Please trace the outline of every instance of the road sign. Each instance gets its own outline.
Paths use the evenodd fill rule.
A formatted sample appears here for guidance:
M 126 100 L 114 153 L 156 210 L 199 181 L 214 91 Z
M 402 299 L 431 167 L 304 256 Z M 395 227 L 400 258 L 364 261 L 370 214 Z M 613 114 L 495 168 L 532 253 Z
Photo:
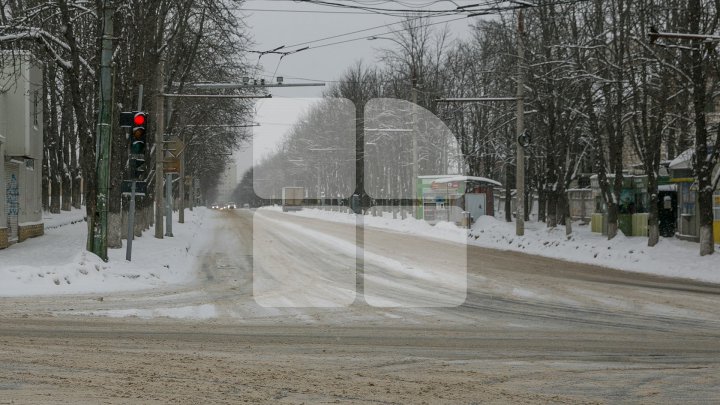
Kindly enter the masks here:
M 136 181 L 135 194 L 141 196 L 145 196 L 147 192 L 147 182 L 143 181 Z M 131 194 L 132 182 L 131 180 L 124 180 L 121 185 L 121 190 L 122 194 L 128 196 Z
M 173 158 L 179 158 L 185 149 L 185 145 L 183 141 L 177 136 L 171 136 L 168 141 L 164 141 L 164 150 Z
M 176 158 L 172 159 L 167 159 L 163 161 L 163 171 L 166 173 L 174 173 L 179 174 L 181 170 L 181 160 Z

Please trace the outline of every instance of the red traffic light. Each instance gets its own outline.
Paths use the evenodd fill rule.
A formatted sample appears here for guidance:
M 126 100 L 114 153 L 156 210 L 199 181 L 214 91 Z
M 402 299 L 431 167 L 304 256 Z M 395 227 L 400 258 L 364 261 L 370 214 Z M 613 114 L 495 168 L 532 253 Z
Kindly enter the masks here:
M 135 113 L 134 119 L 133 121 L 135 126 L 141 126 L 145 125 L 146 121 L 146 115 L 143 113 L 137 113 L 136 115 Z

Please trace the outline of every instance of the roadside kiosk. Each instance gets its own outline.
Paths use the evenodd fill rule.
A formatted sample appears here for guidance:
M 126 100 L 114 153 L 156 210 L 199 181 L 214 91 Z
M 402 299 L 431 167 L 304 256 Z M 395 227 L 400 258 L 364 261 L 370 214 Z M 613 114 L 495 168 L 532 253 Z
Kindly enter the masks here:
M 467 215 L 471 222 L 484 215 L 494 215 L 494 200 L 493 187 L 502 187 L 502 184 L 494 180 L 482 177 L 450 175 L 439 175 L 437 176 L 421 176 L 418 180 L 418 192 L 422 202 L 422 218 L 432 224 L 442 221 L 452 222 L 462 225 L 469 225 Z
M 623 175 L 623 182 L 620 197 L 618 211 L 618 229 L 623 232 L 626 236 L 648 236 L 648 208 L 649 200 L 647 175 Z M 591 185 L 595 202 L 595 212 L 592 216 L 591 223 L 591 228 L 593 232 L 602 232 L 602 234 L 607 234 L 607 207 L 602 197 L 598 176 L 595 175 L 591 177 Z M 609 181 L 614 181 L 614 174 L 608 174 Z

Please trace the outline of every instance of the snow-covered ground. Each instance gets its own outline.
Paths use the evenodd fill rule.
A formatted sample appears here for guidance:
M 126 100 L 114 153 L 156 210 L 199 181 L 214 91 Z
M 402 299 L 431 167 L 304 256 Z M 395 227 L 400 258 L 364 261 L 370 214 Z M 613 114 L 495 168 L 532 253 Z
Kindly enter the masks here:
M 515 225 L 486 215 L 479 219 L 467 234 L 467 244 L 488 248 L 521 252 L 568 261 L 602 266 L 627 271 L 690 279 L 720 284 L 720 245 L 715 255 L 700 257 L 698 244 L 671 238 L 662 238 L 657 246 L 651 248 L 647 246 L 647 237 L 627 237 L 620 233 L 612 240 L 590 231 L 589 225 L 574 224 L 572 235 L 566 236 L 564 226 L 551 229 L 546 227 L 544 223 L 526 222 L 525 237 L 515 236 Z M 399 213 L 396 220 L 389 212 L 381 216 L 365 215 L 362 220 L 365 226 L 391 230 L 397 232 L 457 242 L 458 227 L 448 223 L 440 223 L 434 226 L 411 217 L 401 220 Z M 355 224 L 357 219 L 355 215 L 340 212 L 306 208 L 291 215 Z M 280 207 L 266 207 L 265 209 L 280 211 Z
M 134 240 L 132 262 L 125 261 L 125 249 L 110 249 L 107 263 L 85 250 L 87 224 L 83 221 L 84 211 L 76 210 L 53 215 L 47 213 L 43 216 L 46 227 L 45 236 L 28 240 L 0 251 L 0 297 L 21 296 L 94 293 L 147 289 L 193 280 L 196 254 L 211 235 L 201 233 L 200 229 L 207 212 L 206 208 L 197 208 L 192 212 L 186 211 L 185 224 L 176 224 L 173 228 L 174 237 L 160 240 L 153 237 L 152 229 Z
M 133 262 L 125 262 L 125 249 L 109 249 L 110 261 L 106 263 L 84 250 L 87 223 L 83 221 L 84 211 L 76 210 L 55 215 L 45 214 L 46 236 L 29 240 L 0 251 L 0 297 L 114 292 L 155 288 L 194 280 L 197 255 L 212 240 L 215 219 L 204 207 L 186 212 L 186 223 L 174 225 L 175 238 L 154 239 L 151 229 L 134 242 Z M 569 261 L 599 265 L 628 271 L 720 283 L 720 254 L 699 258 L 697 244 L 663 237 L 657 247 L 647 247 L 645 238 L 619 236 L 610 241 L 598 234 L 591 233 L 588 226 L 575 225 L 573 234 L 566 237 L 564 227 L 549 229 L 541 223 L 527 223 L 525 237 L 516 237 L 514 225 L 491 217 L 482 217 L 468 232 L 445 222 L 432 226 L 421 220 L 392 218 L 392 214 L 385 213 L 383 217 L 363 216 L 363 223 L 367 226 L 408 234 L 434 238 L 495 249 L 517 251 Z M 352 224 L 356 224 L 357 216 L 346 213 L 309 209 L 290 214 L 306 217 Z M 208 316 L 206 310 L 193 316 Z M 262 209 L 280 210 L 279 206 Z

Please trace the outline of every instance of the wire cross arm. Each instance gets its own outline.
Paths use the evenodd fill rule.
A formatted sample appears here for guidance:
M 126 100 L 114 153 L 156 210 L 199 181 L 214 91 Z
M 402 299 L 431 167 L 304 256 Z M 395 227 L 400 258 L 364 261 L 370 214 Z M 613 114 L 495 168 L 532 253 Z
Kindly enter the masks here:
M 272 94 L 260 95 L 231 95 L 209 94 L 205 95 L 199 94 L 182 94 L 170 93 L 166 93 L 161 96 L 172 98 L 223 98 L 246 99 L 253 99 L 272 98 Z
M 477 97 L 473 98 L 440 98 L 433 100 L 436 102 L 449 102 L 447 103 L 454 102 L 511 102 L 518 101 L 518 97 Z

